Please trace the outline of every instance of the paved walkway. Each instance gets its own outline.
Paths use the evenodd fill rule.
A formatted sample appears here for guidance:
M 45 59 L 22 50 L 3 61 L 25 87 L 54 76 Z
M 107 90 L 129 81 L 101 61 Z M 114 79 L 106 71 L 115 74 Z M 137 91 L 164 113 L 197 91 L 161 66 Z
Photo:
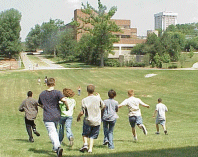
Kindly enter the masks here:
M 21 54 L 21 58 L 24 64 L 25 68 L 24 70 L 36 70 L 51 69 L 68 69 L 70 68 L 65 68 L 62 66 L 54 63 L 54 62 L 50 60 L 45 58 L 38 53 L 34 53 L 34 56 L 38 57 L 38 59 L 45 63 L 46 66 L 41 65 L 43 66 L 38 65 L 40 64 L 35 64 L 29 59 L 27 54 L 26 52 L 22 52 Z

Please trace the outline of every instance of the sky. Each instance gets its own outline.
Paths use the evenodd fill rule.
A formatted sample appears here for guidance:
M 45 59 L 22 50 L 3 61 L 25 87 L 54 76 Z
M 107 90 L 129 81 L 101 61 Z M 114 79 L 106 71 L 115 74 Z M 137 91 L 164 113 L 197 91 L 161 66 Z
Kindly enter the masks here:
M 154 14 L 164 11 L 170 11 L 178 14 L 177 20 L 178 24 L 191 23 L 198 23 L 198 0 L 101 0 L 102 4 L 107 6 L 107 12 L 111 7 L 115 6 L 117 7 L 117 11 L 113 17 L 113 19 L 120 19 L 131 20 L 131 28 L 137 28 L 137 36 L 144 36 L 147 34 L 147 30 L 154 30 Z M 86 4 L 88 2 L 92 6 L 97 9 L 98 5 L 97 0 L 0 0 L 0 12 L 13 8 L 18 10 L 22 14 L 21 23 L 21 41 L 25 41 L 26 37 L 32 28 L 37 24 L 41 25 L 43 22 L 47 22 L 51 19 L 58 19 L 62 20 L 66 24 L 70 22 L 74 16 L 74 10 L 82 7 L 82 3 Z

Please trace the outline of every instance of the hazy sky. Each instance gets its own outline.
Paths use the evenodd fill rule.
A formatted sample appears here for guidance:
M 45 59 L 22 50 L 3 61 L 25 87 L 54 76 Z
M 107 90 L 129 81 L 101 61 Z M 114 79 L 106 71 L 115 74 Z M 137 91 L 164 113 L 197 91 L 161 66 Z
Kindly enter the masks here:
M 102 4 L 106 5 L 109 10 L 112 6 L 117 6 L 117 11 L 113 18 L 114 19 L 124 19 L 131 20 L 131 28 L 137 28 L 137 34 L 142 36 L 147 34 L 147 30 L 154 30 L 154 14 L 159 12 L 166 11 L 171 11 L 179 14 L 177 19 L 179 24 L 188 23 L 198 22 L 198 0 L 101 0 Z M 81 9 L 81 2 L 85 3 L 89 2 L 94 8 L 98 8 L 97 0 L 0 0 L 0 11 L 4 11 L 11 8 L 17 9 L 22 15 L 21 24 L 21 37 L 23 42 L 30 30 L 37 24 L 41 25 L 44 22 L 48 22 L 50 18 L 55 19 L 59 19 L 63 20 L 65 24 L 70 22 L 74 15 L 74 9 Z

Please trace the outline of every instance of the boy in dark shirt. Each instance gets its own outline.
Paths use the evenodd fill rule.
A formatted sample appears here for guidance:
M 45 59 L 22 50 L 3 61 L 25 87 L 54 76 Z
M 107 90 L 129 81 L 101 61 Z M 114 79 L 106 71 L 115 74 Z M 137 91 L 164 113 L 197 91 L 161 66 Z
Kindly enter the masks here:
M 48 80 L 47 78 L 47 83 L 48 89 L 40 93 L 39 98 L 38 103 L 42 105 L 43 105 L 43 120 L 49 136 L 52 142 L 54 151 L 57 152 L 58 157 L 62 157 L 62 154 L 63 150 L 60 146 L 59 138 L 57 130 L 57 126 L 61 116 L 61 113 L 59 105 L 59 101 L 63 101 L 68 109 L 68 106 L 66 100 L 66 99 L 60 91 L 56 90 L 54 90 L 55 83 L 55 79 L 53 78 L 49 78 Z
M 41 136 L 40 135 L 36 130 L 36 123 L 35 125 L 34 121 L 36 118 L 38 111 L 38 107 L 39 105 L 37 101 L 32 98 L 33 93 L 31 92 L 33 91 L 28 91 L 27 96 L 29 97 L 23 101 L 19 108 L 19 111 L 24 112 L 25 112 L 25 122 L 27 131 L 29 136 L 29 140 L 30 142 L 34 142 L 33 136 L 32 133 L 32 128 L 35 135 L 36 134 L 37 136 Z

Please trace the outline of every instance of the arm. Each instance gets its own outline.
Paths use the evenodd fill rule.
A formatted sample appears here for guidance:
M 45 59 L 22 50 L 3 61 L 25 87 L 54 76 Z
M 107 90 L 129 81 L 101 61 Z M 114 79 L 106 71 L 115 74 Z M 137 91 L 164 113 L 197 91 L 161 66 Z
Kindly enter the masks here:
M 24 105 L 25 104 L 21 104 L 19 108 L 19 109 L 20 112 L 24 112 L 24 107 L 23 109 Z
M 81 115 L 82 117 L 84 113 L 82 112 L 84 111 L 81 111 L 78 116 L 77 118 L 77 122 L 79 122 L 81 119 Z
M 126 98 L 119 106 L 118 104 L 118 108 L 121 108 L 122 106 L 126 106 L 128 103 Z
M 155 118 L 157 111 L 158 110 L 155 110 L 153 116 L 153 118 Z
M 118 105 L 115 106 L 115 111 L 118 112 Z
M 147 104 L 146 104 L 139 99 L 139 104 L 140 104 L 144 107 L 150 108 L 148 107 L 151 107 Z
M 19 108 L 20 113 L 21 112 L 24 112 L 24 109 L 25 101 L 23 101 Z
M 69 109 L 69 107 L 67 102 L 66 97 L 63 97 L 61 100 L 65 105 L 67 109 L 68 111 Z

